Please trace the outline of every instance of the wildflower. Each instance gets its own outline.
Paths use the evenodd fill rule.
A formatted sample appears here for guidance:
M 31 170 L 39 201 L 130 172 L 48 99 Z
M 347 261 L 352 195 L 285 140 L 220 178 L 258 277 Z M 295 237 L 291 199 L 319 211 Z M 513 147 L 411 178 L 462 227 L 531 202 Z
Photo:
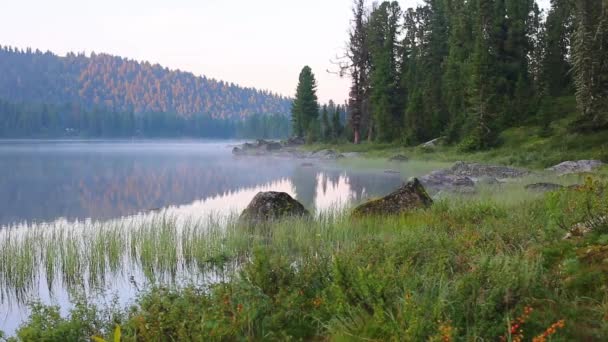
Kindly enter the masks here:
M 313 305 L 317 308 L 321 306 L 323 302 L 322 298 L 318 297 L 313 300 Z
M 532 341 L 535 342 L 546 342 L 548 337 L 549 337 L 557 332 L 557 330 L 565 327 L 565 320 L 562 319 L 548 327 L 542 334 L 535 337 Z

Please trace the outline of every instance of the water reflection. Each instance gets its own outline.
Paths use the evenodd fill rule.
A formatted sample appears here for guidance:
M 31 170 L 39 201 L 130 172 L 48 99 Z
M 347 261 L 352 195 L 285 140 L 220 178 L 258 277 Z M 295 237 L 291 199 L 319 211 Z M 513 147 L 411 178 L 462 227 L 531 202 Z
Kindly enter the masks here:
M 37 141 L 0 141 L 0 228 L 0 243 L 8 241 L 17 246 L 15 239 L 30 236 L 35 250 L 52 236 L 63 236 L 87 251 L 91 242 L 107 238 L 99 231 L 105 228 L 111 231 L 115 228 L 123 232 L 131 232 L 158 226 L 158 220 L 168 217 L 175 221 L 177 227 L 187 227 L 212 217 L 218 222 L 239 214 L 259 191 L 283 191 L 293 196 L 318 216 L 332 210 L 342 210 L 369 197 L 383 195 L 395 189 L 408 174 L 387 174 L 382 167 L 350 167 L 340 163 L 316 161 L 303 165 L 301 160 L 265 158 L 236 158 L 232 156 L 230 143 L 218 142 L 167 141 L 163 142 L 90 141 L 45 142 Z M 142 282 L 149 276 L 143 274 L 142 264 L 129 253 L 130 247 L 120 251 L 125 257 L 116 273 L 99 273 L 102 279 L 99 285 L 109 293 L 119 293 L 123 304 L 134 297 L 136 290 L 129 280 L 133 278 Z M 42 261 L 32 272 L 36 273 L 28 297 L 39 298 L 46 303 L 59 303 L 64 313 L 69 307 L 68 290 L 59 277 L 52 284 L 46 283 L 47 275 Z M 28 314 L 27 307 L 12 304 L 3 299 L 14 289 L 0 287 L 0 325 L 0 329 L 11 333 Z M 183 252 L 183 241 L 177 239 L 168 248 Z M 194 272 L 189 268 L 179 268 L 189 276 L 205 276 L 206 273 Z M 129 243 L 129 234 L 119 234 L 124 243 Z M 204 237 L 204 233 L 196 232 L 195 236 Z
M 81 141 L 59 142 L 0 142 L 0 227 L 17 223 L 50 222 L 62 218 L 70 221 L 87 219 L 104 220 L 131 215 L 152 209 L 190 205 L 192 210 L 206 211 L 206 207 L 225 212 L 243 208 L 259 188 L 289 192 L 311 210 L 324 210 L 333 205 L 341 207 L 352 201 L 358 201 L 368 195 L 379 195 L 391 190 L 401 182 L 399 175 L 388 175 L 381 172 L 344 169 L 333 163 L 316 163 L 312 167 L 303 165 L 297 160 L 253 158 L 234 158 L 230 152 L 230 144 L 223 142 L 87 142 Z

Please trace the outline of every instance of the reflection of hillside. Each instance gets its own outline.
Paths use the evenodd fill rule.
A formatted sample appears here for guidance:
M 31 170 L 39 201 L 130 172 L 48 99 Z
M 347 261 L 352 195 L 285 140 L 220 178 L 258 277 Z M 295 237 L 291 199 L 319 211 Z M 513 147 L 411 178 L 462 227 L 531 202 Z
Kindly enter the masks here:
M 240 191 L 245 188 L 252 189 L 262 184 L 272 185 L 276 181 L 281 179 L 291 184 L 298 200 L 311 210 L 315 208 L 324 209 L 333 202 L 341 206 L 353 201 L 358 202 L 370 196 L 379 196 L 392 191 L 401 181 L 399 176 L 389 175 L 376 171 L 346 170 L 331 164 L 315 163 L 315 167 L 300 167 L 301 161 L 278 159 L 248 158 L 233 158 L 225 145 L 200 143 L 167 145 L 160 143 L 122 144 L 69 143 L 56 146 L 30 144 L 25 148 L 12 146 L 8 149 L 0 144 L 0 225 L 26 221 L 52 221 L 60 217 L 71 219 L 108 219 L 132 214 L 150 209 L 182 205 Z
M 184 156 L 139 156 L 135 155 L 119 156 L 93 156 L 79 155 L 70 157 L 62 156 L 60 162 L 49 156 L 39 156 L 35 158 L 13 158 L 9 162 L 3 156 L 2 163 L 11 165 L 2 168 L 0 180 L 0 225 L 22 220 L 48 221 L 61 216 L 69 218 L 110 218 L 134 213 L 143 210 L 187 203 L 244 187 L 250 187 L 286 176 L 287 164 L 272 165 L 239 161 L 228 158 Z

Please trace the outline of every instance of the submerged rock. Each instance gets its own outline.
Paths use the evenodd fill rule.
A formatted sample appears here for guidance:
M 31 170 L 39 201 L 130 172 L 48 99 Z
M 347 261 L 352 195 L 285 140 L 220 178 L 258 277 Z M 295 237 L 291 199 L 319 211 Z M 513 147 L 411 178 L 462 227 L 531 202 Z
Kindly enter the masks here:
M 574 173 L 590 172 L 606 164 L 598 160 L 580 160 L 578 161 L 566 161 L 552 167 L 545 169 L 548 171 L 556 172 L 557 174 L 562 175 Z
M 240 221 L 252 224 L 258 224 L 288 217 L 308 217 L 310 214 L 301 203 L 294 199 L 289 194 L 282 192 L 271 192 L 259 192 L 250 203 L 240 216 Z
M 413 180 L 402 186 L 391 194 L 379 199 L 372 200 L 357 207 L 353 211 L 352 216 L 357 217 L 369 215 L 392 215 L 405 213 L 417 209 L 426 208 L 432 205 L 433 201 L 426 191 L 424 187 L 418 179 L 414 178 Z
M 409 158 L 407 156 L 400 154 L 396 155 L 395 155 L 389 158 L 389 161 L 396 162 L 405 162 L 409 160 Z
M 546 183 L 543 182 L 539 183 L 529 184 L 525 186 L 525 189 L 533 191 L 544 192 L 549 192 L 558 190 L 564 188 L 564 186 L 558 184 L 552 183 Z

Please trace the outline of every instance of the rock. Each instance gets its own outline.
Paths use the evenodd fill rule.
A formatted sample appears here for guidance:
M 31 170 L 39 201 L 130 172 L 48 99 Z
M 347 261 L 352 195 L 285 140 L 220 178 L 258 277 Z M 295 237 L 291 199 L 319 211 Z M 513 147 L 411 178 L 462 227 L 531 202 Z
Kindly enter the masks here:
M 608 225 L 608 216 L 600 216 L 587 221 L 575 224 L 564 237 L 563 239 L 570 239 L 574 237 L 578 237 L 583 236 L 588 234 L 599 227 Z
M 427 142 L 420 145 L 418 146 L 424 149 L 432 149 L 436 147 L 440 143 L 443 138 L 444 137 L 439 137 Z
M 557 174 L 562 175 L 574 173 L 589 172 L 606 164 L 598 160 L 580 160 L 578 161 L 566 161 L 552 167 L 545 169 L 548 171 L 556 172 Z
M 235 155 L 239 155 L 243 154 L 243 150 L 242 149 L 238 147 L 234 147 L 232 150 L 232 153 Z
M 256 224 L 268 222 L 279 219 L 289 217 L 309 217 L 310 213 L 305 209 L 303 205 L 294 199 L 289 194 L 282 192 L 274 192 L 259 192 L 250 203 L 240 216 L 240 221 L 252 224 Z
M 311 167 L 315 165 L 313 163 L 305 162 L 301 164 L 301 166 L 306 167 Z
M 474 180 L 483 177 L 492 177 L 496 179 L 519 178 L 530 174 L 531 171 L 503 166 L 474 163 L 468 163 L 460 161 L 454 164 L 449 170 L 450 173 L 460 176 L 468 177 Z
M 384 173 L 389 174 L 400 174 L 400 172 L 395 170 L 387 169 L 389 170 L 385 170 Z
M 453 175 L 445 170 L 439 170 L 431 172 L 431 173 L 420 178 L 421 183 L 427 188 L 434 190 L 448 190 L 458 192 L 469 192 L 473 190 L 475 183 L 471 178 L 464 176 Z M 465 190 L 463 188 L 469 188 Z
M 392 193 L 382 198 L 370 201 L 355 208 L 352 214 L 353 217 L 359 217 L 369 215 L 392 215 L 405 213 L 417 209 L 427 208 L 432 205 L 433 201 L 427 193 L 425 189 L 418 179 L 414 179 L 401 187 Z
M 328 159 L 328 160 L 344 158 L 344 155 L 340 154 L 333 150 L 327 149 L 318 151 L 312 153 L 311 157 L 313 158 L 324 159 Z
M 343 153 L 342 155 L 347 158 L 355 158 L 360 157 L 360 153 L 358 152 L 345 152 L 347 153 Z
M 502 179 L 521 177 L 531 173 L 526 170 L 512 168 L 503 166 L 489 165 L 474 163 L 457 162 L 451 168 L 434 171 L 420 178 L 420 180 L 425 187 L 432 191 L 448 191 L 460 193 L 470 193 L 475 192 L 474 188 L 476 184 L 500 184 Z
M 291 147 L 303 145 L 305 144 L 305 139 L 302 137 L 291 137 L 284 141 L 283 144 L 284 146 Z
M 525 189 L 533 191 L 542 192 L 549 192 L 558 190 L 564 188 L 564 186 L 558 184 L 552 183 L 546 183 L 543 182 L 539 183 L 529 184 L 525 186 Z
M 389 161 L 398 162 L 405 162 L 409 160 L 409 158 L 407 156 L 400 154 L 396 155 L 395 155 L 389 158 Z

